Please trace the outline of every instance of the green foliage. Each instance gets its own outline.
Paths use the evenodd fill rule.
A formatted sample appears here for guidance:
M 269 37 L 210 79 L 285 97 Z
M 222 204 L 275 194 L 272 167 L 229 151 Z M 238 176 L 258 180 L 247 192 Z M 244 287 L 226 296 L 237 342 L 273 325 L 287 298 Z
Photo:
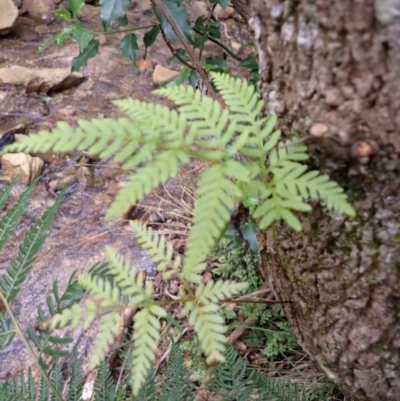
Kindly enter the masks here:
M 175 81 L 171 82 L 166 86 L 179 85 L 188 79 L 189 83 L 194 87 L 202 84 L 202 80 L 196 68 L 190 69 L 182 60 L 196 65 L 197 60 L 191 60 L 186 50 L 178 45 L 188 46 L 194 49 L 201 47 L 209 40 L 223 49 L 225 55 L 229 55 L 237 62 L 239 67 L 249 69 L 253 77 L 251 81 L 255 87 L 258 80 L 258 65 L 253 53 L 243 59 L 227 47 L 221 41 L 221 21 L 214 21 L 206 16 L 199 17 L 195 22 L 191 21 L 184 3 L 191 3 L 183 0 L 162 0 L 165 9 L 162 13 L 158 7 L 152 8 L 157 21 L 145 34 L 143 39 L 144 49 L 144 58 L 146 58 L 148 48 L 153 45 L 158 35 L 161 31 L 163 38 L 175 47 L 173 61 L 183 67 L 180 75 Z M 84 0 L 68 0 L 70 10 L 66 9 L 58 9 L 53 12 L 56 17 L 66 22 L 70 25 L 38 48 L 38 52 L 42 52 L 54 44 L 63 45 L 70 40 L 74 40 L 79 46 L 79 54 L 73 58 L 71 68 L 74 72 L 87 65 L 88 60 L 97 55 L 100 42 L 97 37 L 104 35 L 123 33 L 128 32 L 121 41 L 120 47 L 122 55 L 133 61 L 137 58 L 139 51 L 138 38 L 135 31 L 148 28 L 148 26 L 127 28 L 129 21 L 127 17 L 127 10 L 130 0 L 100 0 L 100 16 L 104 32 L 97 32 L 85 27 L 78 17 L 78 13 L 84 4 Z M 208 71 L 230 73 L 230 67 L 224 58 L 214 55 L 201 59 L 200 64 Z M 225 8 L 229 5 L 229 0 L 209 0 L 211 8 L 218 4 Z M 166 13 L 182 36 L 178 38 L 167 19 Z M 112 25 L 125 27 L 121 30 L 117 29 L 113 31 L 109 30 Z M 248 46 L 254 46 L 251 42 L 242 46 L 241 50 Z
M 225 325 L 219 311 L 219 301 L 231 297 L 246 288 L 247 284 L 228 281 L 209 281 L 206 285 L 200 284 L 201 274 L 206 267 L 205 260 L 227 227 L 236 203 L 255 198 L 259 200 L 252 208 L 258 227 L 267 228 L 280 219 L 297 231 L 301 231 L 301 223 L 295 213 L 313 210 L 306 200 L 320 198 L 329 209 L 350 215 L 354 212 L 341 188 L 327 177 L 316 171 L 306 172 L 307 167 L 300 163 L 308 158 L 305 146 L 280 141 L 280 130 L 274 130 L 276 118 L 258 117 L 263 106 L 251 84 L 222 74 L 212 73 L 214 82 L 228 108 L 223 109 L 219 102 L 190 87 L 176 87 L 161 89 L 154 92 L 171 100 L 177 105 L 178 110 L 130 99 L 113 102 L 130 118 L 80 121 L 76 130 L 62 122 L 52 131 L 41 131 L 7 147 L 5 151 L 67 151 L 78 149 L 105 157 L 111 156 L 126 169 L 138 168 L 117 195 L 107 214 L 107 219 L 121 213 L 166 180 L 177 175 L 181 164 L 188 163 L 193 157 L 207 162 L 208 166 L 199 179 L 193 216 L 193 224 L 186 246 L 184 257 L 174 258 L 172 246 L 137 223 L 131 223 L 132 229 L 165 278 L 177 277 L 181 283 L 179 294 L 183 306 L 182 314 L 187 316 L 199 339 L 208 363 L 224 361 Z M 97 345 L 92 358 L 92 368 L 103 360 L 120 321 L 120 311 L 123 306 L 138 308 L 134 321 L 131 379 L 135 396 L 145 381 L 153 362 L 160 329 L 160 319 L 167 317 L 167 313 L 153 297 L 151 284 L 120 255 L 107 247 L 110 270 L 114 281 L 88 274 L 80 275 L 79 284 L 91 293 L 92 298 L 86 300 L 84 308 L 76 303 L 53 317 L 51 327 L 70 325 L 75 328 L 81 321 L 87 328 L 98 313 L 102 315 Z M 249 239 L 256 231 L 250 227 Z
M 32 225 L 27 233 L 23 242 L 15 259 L 11 261 L 9 266 L 0 278 L 0 288 L 7 302 L 11 302 L 16 297 L 20 290 L 20 287 L 31 270 L 35 259 L 48 234 L 57 211 L 65 191 L 63 191 L 57 199 L 53 206 L 47 210 L 39 220 Z M 34 187 L 29 187 L 22 195 L 13 208 L 5 216 L 0 224 L 0 229 L 6 230 L 5 239 L 12 233 L 9 228 L 16 225 L 15 221 L 19 219 L 26 208 L 26 201 Z M 5 219 L 6 223 L 2 224 Z
M 245 362 L 232 347 L 228 346 L 225 352 L 227 362 L 219 365 L 210 373 L 210 379 L 206 386 L 209 393 L 209 399 L 216 399 L 238 401 L 246 401 L 252 399 L 262 401 L 270 400 L 281 401 L 307 401 L 308 399 L 304 389 L 300 389 L 288 380 L 270 378 L 262 376 L 254 370 L 247 367 Z M 168 362 L 162 373 L 164 378 L 161 386 L 156 386 L 154 367 L 149 371 L 144 385 L 137 396 L 130 394 L 129 389 L 125 388 L 120 399 L 127 401 L 193 401 L 196 395 L 196 391 L 190 380 L 189 372 L 184 364 L 181 350 L 177 344 L 173 342 Z M 0 386 L 0 401 L 47 401 L 47 387 L 41 382 L 37 392 L 31 371 L 29 369 L 27 380 L 22 372 L 20 379 L 8 382 Z M 98 368 L 94 389 L 94 401 L 116 401 L 116 388 L 106 364 L 103 360 Z M 81 394 L 81 371 L 78 362 L 75 357 L 72 368 L 71 379 L 68 384 L 68 401 L 78 401 Z M 56 362 L 53 367 L 52 384 L 59 388 L 61 376 L 61 366 Z

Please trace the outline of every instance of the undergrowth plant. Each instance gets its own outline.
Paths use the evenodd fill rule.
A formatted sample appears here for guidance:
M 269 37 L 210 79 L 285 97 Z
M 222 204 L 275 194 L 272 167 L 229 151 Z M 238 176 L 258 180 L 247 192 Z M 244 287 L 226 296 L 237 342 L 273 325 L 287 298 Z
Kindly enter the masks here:
M 210 375 L 207 388 L 209 399 L 217 399 L 229 401 L 247 401 L 251 399 L 257 401 L 273 400 L 278 401 L 308 401 L 305 389 L 292 383 L 288 380 L 264 377 L 259 374 L 253 369 L 247 367 L 245 362 L 230 345 L 225 352 L 227 363 L 219 365 Z M 138 394 L 133 396 L 127 388 L 121 388 L 117 391 L 105 362 L 101 362 L 97 372 L 92 400 L 97 401 L 193 401 L 196 396 L 196 390 L 190 380 L 189 372 L 184 363 L 182 353 L 178 345 L 173 342 L 168 362 L 162 373 L 164 377 L 161 387 L 156 385 L 157 378 L 153 366 L 149 371 L 144 383 Z M 38 387 L 35 382 L 30 368 L 26 377 L 24 373 L 17 379 L 0 386 L 0 401 L 47 401 L 49 394 L 45 381 L 41 380 Z M 74 357 L 71 369 L 71 377 L 66 390 L 67 397 L 65 401 L 80 401 L 83 395 L 82 380 L 82 370 L 77 355 L 76 349 L 74 349 Z M 52 384 L 59 389 L 62 385 L 61 368 L 60 364 L 56 362 L 51 380 Z
M 129 118 L 80 120 L 76 129 L 61 121 L 53 131 L 41 131 L 7 147 L 5 152 L 70 151 L 77 148 L 104 158 L 111 156 L 126 169 L 137 168 L 116 196 L 105 218 L 109 219 L 121 214 L 166 180 L 177 176 L 181 165 L 189 163 L 192 158 L 201 160 L 208 166 L 198 179 L 197 198 L 193 212 L 192 228 L 187 241 L 184 256 L 174 255 L 172 245 L 166 243 L 165 239 L 136 222 L 130 223 L 133 232 L 156 264 L 164 279 L 178 278 L 180 282 L 179 299 L 170 303 L 183 303 L 182 314 L 187 316 L 198 337 L 209 364 L 225 361 L 225 323 L 218 313 L 220 300 L 230 298 L 247 287 L 247 283 L 217 280 L 203 284 L 201 275 L 206 267 L 206 259 L 228 225 L 236 203 L 252 197 L 259 199 L 252 215 L 260 229 L 264 229 L 282 220 L 295 230 L 301 231 L 301 223 L 295 212 L 311 212 L 310 200 L 321 200 L 328 209 L 352 216 L 354 212 L 341 188 L 327 176 L 315 171 L 307 171 L 307 166 L 301 163 L 308 159 L 306 145 L 281 139 L 281 132 L 274 129 L 277 117 L 260 117 L 263 106 L 251 84 L 219 73 L 212 73 L 213 82 L 222 97 L 225 107 L 220 102 L 202 94 L 191 87 L 176 87 L 157 90 L 153 93 L 173 101 L 178 110 L 132 99 L 114 101 L 115 105 L 127 114 Z M 116 285 L 105 279 L 86 274 L 79 276 L 79 283 L 92 294 L 83 307 L 76 304 L 54 316 L 48 326 L 52 328 L 70 325 L 75 327 L 82 321 L 87 328 L 97 314 L 101 314 L 101 325 L 91 367 L 96 366 L 104 359 L 121 319 L 120 312 L 123 307 L 138 307 L 134 320 L 134 326 L 131 376 L 134 395 L 138 393 L 154 360 L 154 352 L 159 338 L 160 320 L 168 317 L 163 302 L 153 298 L 152 283 L 145 281 L 143 273 L 137 273 L 127 260 L 108 247 L 107 254 Z

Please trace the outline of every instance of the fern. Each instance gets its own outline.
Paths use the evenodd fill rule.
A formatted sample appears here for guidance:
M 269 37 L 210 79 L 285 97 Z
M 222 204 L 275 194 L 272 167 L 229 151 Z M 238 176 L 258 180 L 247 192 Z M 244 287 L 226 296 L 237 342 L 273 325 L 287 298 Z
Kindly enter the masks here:
M 100 364 L 98 369 L 94 387 L 95 389 L 95 396 L 94 401 L 114 401 L 115 397 L 115 386 L 112 380 L 111 374 L 105 362 L 103 360 Z
M 82 396 L 82 371 L 76 347 L 74 347 L 73 354 L 73 360 L 71 372 L 71 377 L 69 385 L 68 397 L 68 401 L 80 401 Z
M 182 354 L 178 345 L 173 340 L 172 343 L 169 360 L 165 370 L 165 375 L 166 377 L 162 385 L 162 394 L 159 399 L 159 401 L 193 401 L 195 396 L 193 393 L 193 386 L 190 381 L 190 375 L 185 365 Z
M 36 180 L 22 193 L 13 207 L 5 214 L 0 222 L 0 251 L 6 242 L 14 231 L 17 226 L 19 222 L 21 217 L 25 211 L 27 206 L 27 201 L 30 197 L 35 186 L 38 180 Z M 17 178 L 13 180 L 13 181 L 2 195 L 0 199 L 0 209 L 2 209 L 10 193 L 16 182 Z
M 6 273 L 0 277 L 0 289 L 2 290 L 7 301 L 10 302 L 16 297 L 20 290 L 20 287 L 31 270 L 36 257 L 47 236 L 64 194 L 66 190 L 63 190 L 52 207 L 48 209 L 38 221 L 33 224 L 27 233 L 23 242 L 19 249 L 19 252 L 14 260 L 10 262 L 10 266 L 6 269 Z
M 180 280 L 179 301 L 183 303 L 182 314 L 187 316 L 198 336 L 207 360 L 211 363 L 224 361 L 225 339 L 224 333 L 226 329 L 218 312 L 220 300 L 239 293 L 247 284 L 241 283 L 211 281 L 206 285 L 199 285 L 207 256 L 228 225 L 236 204 L 251 196 L 260 200 L 252 213 L 260 228 L 267 228 L 277 221 L 282 220 L 295 230 L 300 232 L 302 226 L 296 213 L 312 211 L 309 200 L 321 200 L 327 208 L 351 216 L 355 213 L 341 188 L 326 176 L 314 171 L 307 172 L 307 167 L 301 163 L 308 159 L 307 147 L 281 141 L 281 132 L 274 129 L 277 117 L 259 117 L 264 102 L 259 100 L 252 85 L 222 74 L 211 73 L 213 80 L 228 108 L 223 109 L 219 103 L 190 87 L 177 87 L 160 89 L 154 92 L 175 102 L 177 110 L 136 100 L 122 100 L 114 102 L 130 118 L 79 121 L 76 130 L 65 123 L 59 123 L 53 131 L 42 131 L 6 147 L 4 151 L 67 151 L 78 149 L 105 157 L 111 156 L 126 169 L 136 169 L 114 199 L 106 217 L 110 218 L 122 213 L 167 179 L 177 176 L 180 166 L 195 158 L 202 160 L 207 165 L 198 182 L 191 229 L 183 256 L 174 257 L 172 246 L 137 223 L 130 225 L 141 244 L 153 259 L 164 278 L 176 277 Z M 75 327 L 81 322 L 86 329 L 98 313 L 102 315 L 98 339 L 92 360 L 92 368 L 103 360 L 120 321 L 120 310 L 125 307 L 138 309 L 134 319 L 134 342 L 131 373 L 133 394 L 137 395 L 152 366 L 160 328 L 160 319 L 169 318 L 161 303 L 153 298 L 151 283 L 146 283 L 143 276 L 121 256 L 108 248 L 107 253 L 110 264 L 110 275 L 97 276 L 90 273 L 79 277 L 79 284 L 91 294 L 83 306 L 76 303 L 54 315 L 49 328 L 68 325 Z M 11 298 L 17 294 L 19 282 L 30 268 L 14 265 L 0 284 Z

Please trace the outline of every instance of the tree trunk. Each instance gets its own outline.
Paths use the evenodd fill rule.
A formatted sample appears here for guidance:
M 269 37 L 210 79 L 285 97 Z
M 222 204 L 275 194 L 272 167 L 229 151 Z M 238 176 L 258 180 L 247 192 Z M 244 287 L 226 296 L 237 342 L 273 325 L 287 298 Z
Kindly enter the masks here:
M 304 136 L 308 134 L 313 166 L 327 173 L 345 188 L 357 213 L 355 220 L 329 213 L 317 204 L 311 214 L 302 217 L 304 231 L 298 235 L 279 223 L 273 236 L 271 232 L 262 233 L 264 248 L 261 252 L 264 266 L 268 273 L 277 298 L 295 302 L 285 306 L 288 318 L 303 347 L 325 373 L 345 394 L 358 400 L 400 401 L 400 94 L 400 2 L 396 0 L 360 0 L 252 0 L 250 25 L 254 31 L 260 66 L 260 89 L 268 114 L 277 114 L 282 128 L 287 132 L 300 132 Z

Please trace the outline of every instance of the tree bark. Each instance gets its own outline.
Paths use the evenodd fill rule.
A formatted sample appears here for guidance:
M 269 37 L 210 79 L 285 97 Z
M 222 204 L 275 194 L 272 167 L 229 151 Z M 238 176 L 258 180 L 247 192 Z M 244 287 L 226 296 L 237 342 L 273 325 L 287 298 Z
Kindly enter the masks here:
M 400 81 L 400 5 L 398 0 L 330 0 L 254 0 L 249 2 L 251 14 L 250 25 L 253 29 L 260 63 L 260 89 L 268 114 L 277 114 L 283 131 L 311 134 L 310 147 L 312 158 L 311 165 L 327 173 L 344 187 L 358 215 L 354 220 L 328 212 L 317 204 L 310 215 L 302 216 L 304 231 L 298 235 L 279 223 L 273 232 L 262 233 L 263 248 L 261 255 L 277 299 L 291 299 L 294 303 L 285 305 L 287 316 L 303 347 L 325 373 L 345 394 L 358 400 L 400 401 Z

